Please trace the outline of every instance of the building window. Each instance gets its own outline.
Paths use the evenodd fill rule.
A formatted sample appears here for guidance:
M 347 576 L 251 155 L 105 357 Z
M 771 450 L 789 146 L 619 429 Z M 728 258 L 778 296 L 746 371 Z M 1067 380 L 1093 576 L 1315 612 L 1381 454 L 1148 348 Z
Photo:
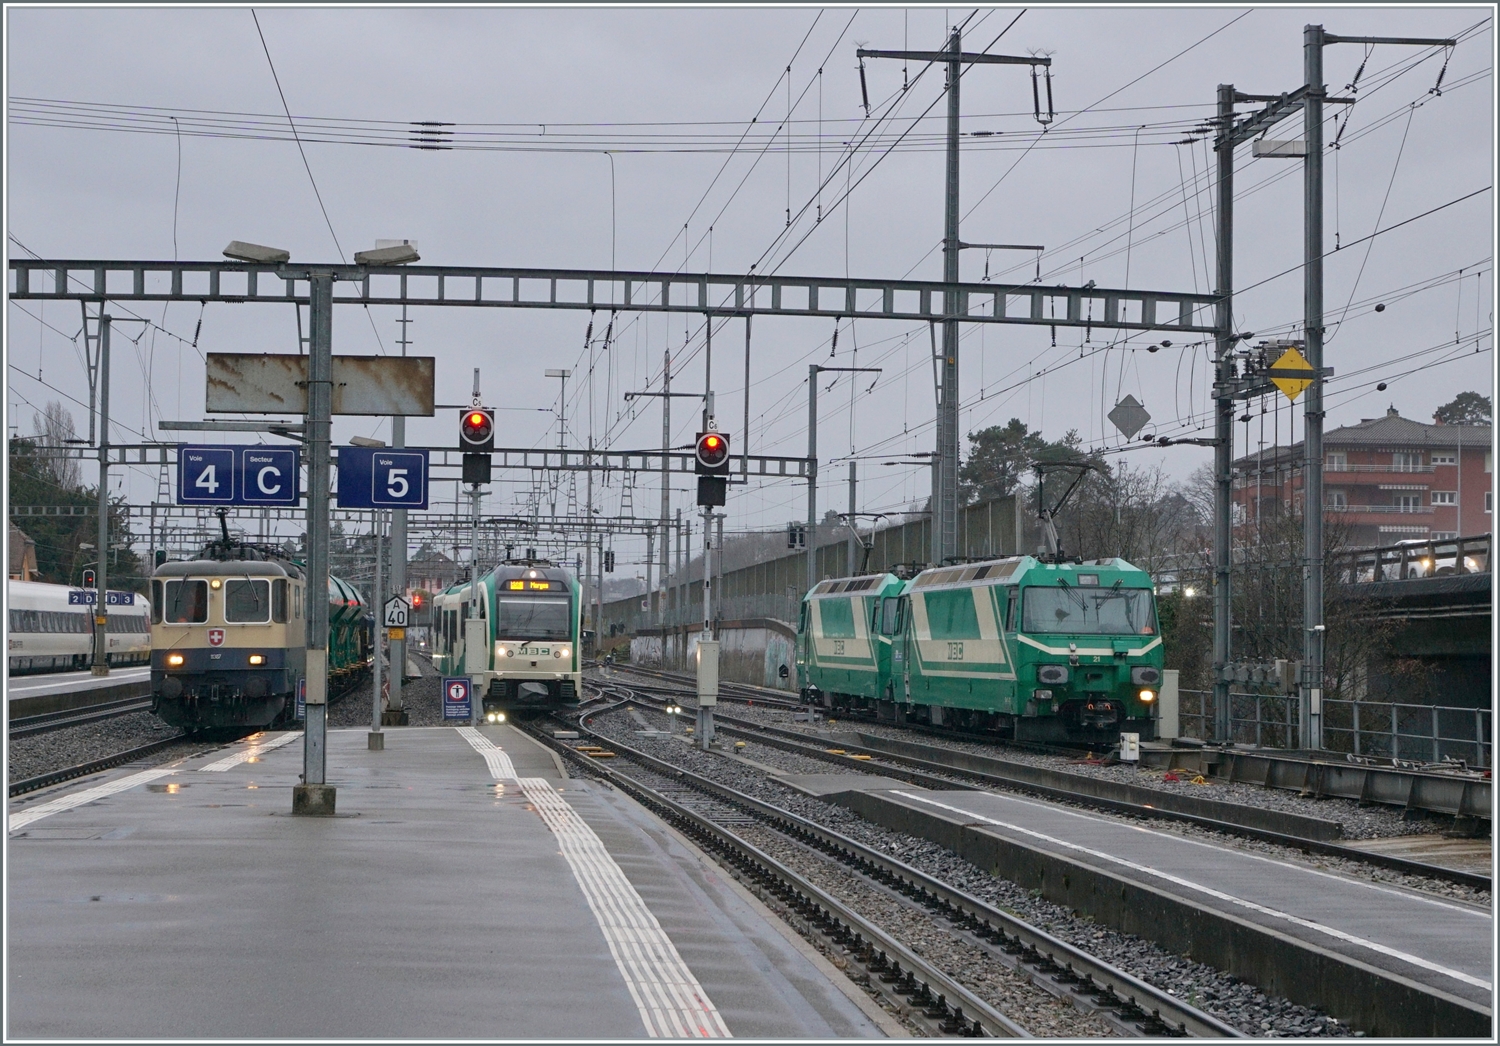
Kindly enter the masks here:
M 1325 470 L 1330 471 L 1347 471 L 1347 456 L 1346 452 L 1327 452 L 1325 456 Z
M 1419 470 L 1422 463 L 1420 452 L 1394 452 L 1392 459 L 1392 470 L 1396 472 L 1410 472 Z
M 1347 508 L 1347 499 L 1346 492 L 1342 490 L 1335 490 L 1327 493 L 1325 506 L 1330 509 L 1339 510 L 1343 510 Z
M 1434 506 L 1452 506 L 1456 505 L 1456 492 L 1452 491 L 1431 491 L 1431 501 Z
M 1431 462 L 1434 466 L 1439 465 L 1455 465 L 1457 462 L 1456 454 L 1450 453 L 1434 452 L 1431 456 Z
M 1493 491 L 1485 491 L 1485 502 L 1484 513 L 1492 513 Z
M 1486 452 L 1484 462 L 1484 473 L 1492 473 L 1493 457 L 1493 452 Z
M 1400 494 L 1395 496 L 1394 506 L 1398 512 L 1414 512 L 1419 510 L 1420 506 L 1420 495 L 1416 494 Z
M 1431 539 L 1436 540 L 1449 540 L 1457 537 L 1457 532 L 1437 531 L 1432 531 L 1430 535 Z

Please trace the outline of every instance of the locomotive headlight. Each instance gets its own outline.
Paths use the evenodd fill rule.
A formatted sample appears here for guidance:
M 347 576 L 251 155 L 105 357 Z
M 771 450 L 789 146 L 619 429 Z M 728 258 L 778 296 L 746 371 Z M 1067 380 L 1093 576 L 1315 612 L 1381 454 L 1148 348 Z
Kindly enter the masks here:
M 261 654 L 251 654 L 248 658 L 249 665 L 256 666 L 263 665 L 265 662 L 265 657 Z
M 184 656 L 179 653 L 171 653 L 166 658 L 166 664 L 170 667 L 179 667 L 183 665 L 185 660 Z
M 496 721 L 496 717 L 495 713 L 491 712 L 486 714 L 486 722 L 490 723 L 494 723 Z
M 498 656 L 509 656 L 508 650 L 503 646 L 497 647 L 497 652 Z
M 506 721 L 506 717 L 505 713 L 501 712 L 497 712 L 495 715 L 495 723 L 503 723 Z
M 1143 689 L 1139 691 L 1138 697 L 1141 702 L 1148 704 L 1155 700 L 1156 695 L 1155 692 L 1149 689 Z
M 222 580 L 218 578 L 215 578 L 210 581 L 210 587 L 215 590 L 222 588 Z
M 566 645 L 555 649 L 554 652 L 554 657 L 559 658 L 564 657 L 569 655 L 570 651 Z

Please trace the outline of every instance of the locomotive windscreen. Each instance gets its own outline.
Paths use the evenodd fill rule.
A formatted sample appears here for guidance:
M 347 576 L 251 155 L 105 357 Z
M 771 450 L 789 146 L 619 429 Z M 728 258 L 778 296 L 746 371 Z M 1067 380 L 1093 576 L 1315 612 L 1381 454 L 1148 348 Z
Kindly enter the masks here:
M 267 580 L 233 579 L 226 582 L 224 599 L 225 621 L 239 623 L 259 623 L 270 621 L 270 584 Z
M 1156 632 L 1151 591 L 1143 589 L 1080 589 L 1072 587 L 1028 587 L 1023 592 L 1023 627 L 1026 632 L 1075 634 L 1152 635 Z
M 570 601 L 566 598 L 511 598 L 502 596 L 498 599 L 499 619 L 496 625 L 496 636 L 508 639 L 538 639 L 565 640 L 571 638 Z
M 168 623 L 202 623 L 208 620 L 208 586 L 206 580 L 170 580 L 164 584 L 164 597 L 159 601 L 163 609 L 163 619 Z

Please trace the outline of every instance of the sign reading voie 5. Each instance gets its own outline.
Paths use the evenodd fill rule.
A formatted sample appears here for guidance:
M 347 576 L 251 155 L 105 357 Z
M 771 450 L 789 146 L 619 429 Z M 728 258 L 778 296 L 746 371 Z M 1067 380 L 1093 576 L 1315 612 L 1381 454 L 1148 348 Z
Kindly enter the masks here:
M 300 450 L 296 448 L 257 446 L 204 446 L 178 445 L 177 505 L 296 506 L 300 498 Z
M 339 508 L 409 508 L 428 509 L 428 451 L 395 448 L 339 447 L 337 451 L 338 481 L 337 500 Z

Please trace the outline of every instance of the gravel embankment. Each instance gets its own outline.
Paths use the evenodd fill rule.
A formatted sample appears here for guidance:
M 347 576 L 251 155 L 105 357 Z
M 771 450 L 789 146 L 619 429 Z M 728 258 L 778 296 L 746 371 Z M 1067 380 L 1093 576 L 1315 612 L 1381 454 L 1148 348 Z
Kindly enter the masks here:
M 107 757 L 174 736 L 178 731 L 149 712 L 143 711 L 91 723 L 82 724 L 8 740 L 8 782 L 27 779 Z M 147 757 L 150 764 L 157 765 L 216 748 L 216 744 L 184 740 L 180 743 L 168 746 Z
M 591 727 L 626 744 L 781 807 L 888 854 L 1004 910 L 1144 980 L 1181 997 L 1251 1035 L 1266 1037 L 1344 1036 L 1352 1033 L 1348 1026 L 1325 1014 L 1280 998 L 1271 998 L 1252 986 L 1202 964 L 1171 953 L 1146 940 L 1098 926 L 1003 879 L 994 877 L 936 844 L 882 828 L 841 807 L 830 805 L 777 783 L 768 772 L 718 753 L 705 753 L 678 740 L 636 737 L 640 722 L 628 712 L 621 710 L 596 716 Z M 792 772 L 830 772 L 828 764 L 752 743 L 740 752 L 742 758 Z M 665 716 L 637 707 L 636 712 L 657 728 L 665 727 Z M 854 876 L 842 871 L 827 881 L 854 882 Z M 944 948 L 970 947 L 949 935 Z M 882 922 L 881 912 L 870 911 L 872 921 Z

